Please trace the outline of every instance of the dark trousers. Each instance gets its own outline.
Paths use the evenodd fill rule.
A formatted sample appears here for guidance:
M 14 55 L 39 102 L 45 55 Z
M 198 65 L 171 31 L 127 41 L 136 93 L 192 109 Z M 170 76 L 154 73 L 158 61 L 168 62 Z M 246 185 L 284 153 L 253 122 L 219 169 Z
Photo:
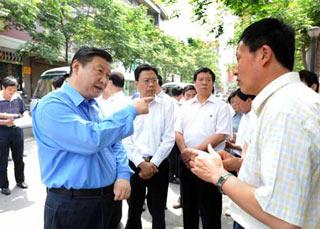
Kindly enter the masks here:
M 60 194 L 58 193 L 48 192 L 45 204 L 44 223 L 44 228 L 47 229 L 112 229 L 118 228 L 112 224 L 114 208 L 114 204 L 115 204 L 113 191 L 112 191 L 103 195 L 95 196 L 76 196 Z
M 150 213 L 152 217 L 152 229 L 165 229 L 165 211 L 166 201 L 168 186 L 168 173 L 169 167 L 167 158 L 158 167 L 159 172 L 154 175 L 154 176 L 147 180 L 140 178 L 138 174 L 140 169 L 135 167 L 131 161 L 129 162 L 130 166 L 135 172 L 131 179 L 131 193 L 130 197 L 128 201 L 129 206 L 128 213 L 128 218 L 126 226 L 126 229 L 142 229 L 142 224 L 141 220 L 142 208 L 145 198 L 147 189 L 147 205 Z
M 10 127 L 0 126 L 0 188 L 9 188 L 9 183 L 7 173 L 8 161 L 9 153 L 9 149 L 11 149 L 13 162 L 14 162 L 14 169 L 15 179 L 17 183 L 24 182 L 24 165 L 23 158 L 24 144 L 23 129 L 16 127 Z
M 169 181 L 173 180 L 174 178 L 178 178 L 180 177 L 179 166 L 180 156 L 180 152 L 178 147 L 176 143 L 175 144 L 170 153 L 168 158 L 169 162 Z
M 202 222 L 203 229 L 220 229 L 221 227 L 222 200 L 222 195 L 214 185 L 206 182 L 198 178 L 188 169 L 183 164 L 181 167 L 181 184 L 183 192 L 182 191 L 183 211 L 183 219 L 184 229 L 199 229 L 199 214 Z

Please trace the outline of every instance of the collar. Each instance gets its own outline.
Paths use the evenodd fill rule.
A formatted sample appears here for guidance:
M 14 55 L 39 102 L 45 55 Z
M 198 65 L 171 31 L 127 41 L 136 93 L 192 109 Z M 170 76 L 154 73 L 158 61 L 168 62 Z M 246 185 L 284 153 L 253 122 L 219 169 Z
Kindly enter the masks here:
M 20 96 L 18 92 L 16 92 L 12 97 L 10 101 L 9 102 L 13 101 L 15 99 L 19 98 Z M 0 91 L 0 101 L 9 101 L 7 100 L 3 97 L 3 91 L 4 90 Z
M 96 103 L 95 99 L 90 99 L 88 100 L 83 97 L 80 93 L 67 82 L 66 82 L 62 85 L 61 90 L 61 91 L 67 94 L 70 99 L 71 99 L 75 106 L 79 106 L 83 101 L 86 101 L 90 103 L 88 104 L 92 104 Z
M 261 111 L 262 110 L 262 106 L 267 99 L 271 96 L 277 91 L 283 87 L 291 83 L 300 82 L 300 80 L 299 76 L 297 72 L 289 72 L 282 75 L 268 84 L 255 98 L 252 103 L 252 108 L 254 112 L 258 115 Z
M 211 102 L 211 103 L 215 103 L 216 99 L 213 94 L 211 94 L 204 103 Z M 198 100 L 198 96 L 197 94 L 194 98 L 190 99 L 190 102 L 191 104 L 196 103 L 200 103 Z
M 122 90 L 120 91 L 119 91 L 109 97 L 108 99 L 113 100 L 117 98 L 125 96 Z

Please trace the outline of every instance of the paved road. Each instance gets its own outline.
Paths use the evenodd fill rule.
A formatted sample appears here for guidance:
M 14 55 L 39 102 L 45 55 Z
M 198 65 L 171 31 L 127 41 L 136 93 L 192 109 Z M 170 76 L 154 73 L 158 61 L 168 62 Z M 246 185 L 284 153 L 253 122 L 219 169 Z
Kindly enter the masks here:
M 29 189 L 23 190 L 16 187 L 13 175 L 13 165 L 12 161 L 9 161 L 8 171 L 9 175 L 10 187 L 12 194 L 9 196 L 0 195 L 0 229 L 15 229 L 20 228 L 35 229 L 39 229 L 43 228 L 43 210 L 45 195 L 45 188 L 40 180 L 39 168 L 37 154 L 37 148 L 34 139 L 30 138 L 25 141 L 25 171 L 26 181 L 29 185 Z M 178 185 L 170 184 L 167 203 L 168 209 L 166 212 L 166 219 L 167 229 L 183 229 L 182 220 L 182 214 L 181 209 L 173 209 L 172 206 L 178 197 L 179 189 Z M 143 228 L 147 229 L 151 228 L 151 218 L 149 212 L 145 211 L 142 216 Z M 231 218 L 222 216 L 223 225 L 222 229 L 228 229 L 232 228 L 232 222 Z M 126 220 L 127 205 L 124 204 L 122 221 L 124 225 Z

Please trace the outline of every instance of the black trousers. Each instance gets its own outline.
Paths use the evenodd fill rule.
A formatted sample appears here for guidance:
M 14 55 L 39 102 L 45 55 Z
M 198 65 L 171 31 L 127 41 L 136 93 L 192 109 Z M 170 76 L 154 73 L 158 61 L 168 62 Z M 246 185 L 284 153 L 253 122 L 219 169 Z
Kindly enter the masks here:
M 179 165 L 180 163 L 180 152 L 178 147 L 176 143 L 175 144 L 170 153 L 168 158 L 169 162 L 169 182 L 171 179 L 178 178 L 180 177 Z
M 99 195 L 83 196 L 76 196 L 57 193 L 52 192 L 48 192 L 45 204 L 44 221 L 44 228 L 47 229 L 114 229 L 118 227 L 113 224 L 115 207 L 114 194 L 112 189 L 110 192 Z
M 9 150 L 11 148 L 13 163 L 14 161 L 14 171 L 15 179 L 17 183 L 24 182 L 24 164 L 23 160 L 24 142 L 23 129 L 16 127 L 12 127 L 0 126 L 0 188 L 9 188 L 9 183 L 7 173 Z
M 152 229 L 166 229 L 165 220 L 165 213 L 166 201 L 168 186 L 168 173 L 169 167 L 167 158 L 158 167 L 159 172 L 149 179 L 145 180 L 139 177 L 138 172 L 139 174 L 140 169 L 136 167 L 131 161 L 129 162 L 130 166 L 135 172 L 131 179 L 131 193 L 130 197 L 128 201 L 129 206 L 128 213 L 128 218 L 126 226 L 126 229 L 142 229 L 141 217 L 143 204 L 145 200 L 147 189 L 147 203 L 149 211 L 152 217 Z
M 183 163 L 181 163 L 181 179 L 180 177 L 183 193 L 182 191 L 183 213 L 183 219 L 184 229 L 199 229 L 199 216 L 201 217 L 202 225 L 203 229 L 220 229 L 221 227 L 222 200 L 222 195 L 214 185 L 210 183 L 204 181 L 198 178 L 188 169 L 187 169 Z

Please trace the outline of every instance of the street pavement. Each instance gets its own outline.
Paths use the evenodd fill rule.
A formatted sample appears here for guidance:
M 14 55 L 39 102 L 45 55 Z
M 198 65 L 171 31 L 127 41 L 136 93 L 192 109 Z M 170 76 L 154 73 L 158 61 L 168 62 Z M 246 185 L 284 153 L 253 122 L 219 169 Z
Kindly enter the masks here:
M 25 172 L 26 182 L 29 186 L 29 188 L 24 190 L 16 187 L 13 172 L 13 162 L 9 160 L 8 173 L 11 192 L 11 195 L 7 196 L 0 194 L 0 229 L 15 229 L 20 228 L 35 229 L 39 229 L 43 228 L 43 211 L 46 192 L 45 187 L 41 182 L 40 178 L 38 158 L 37 157 L 37 147 L 33 138 L 28 137 L 25 141 L 25 155 L 24 159 L 25 165 Z M 174 184 L 170 184 L 169 188 L 166 215 L 166 221 L 167 229 L 183 229 L 182 217 L 182 213 L 181 209 L 173 209 L 172 206 L 176 201 L 179 195 L 179 186 Z M 151 217 L 147 209 L 142 216 L 143 229 L 151 229 Z M 222 229 L 228 229 L 232 228 L 232 219 L 229 217 L 225 217 L 223 213 L 222 218 Z M 125 225 L 128 207 L 124 200 L 123 209 L 122 225 Z

